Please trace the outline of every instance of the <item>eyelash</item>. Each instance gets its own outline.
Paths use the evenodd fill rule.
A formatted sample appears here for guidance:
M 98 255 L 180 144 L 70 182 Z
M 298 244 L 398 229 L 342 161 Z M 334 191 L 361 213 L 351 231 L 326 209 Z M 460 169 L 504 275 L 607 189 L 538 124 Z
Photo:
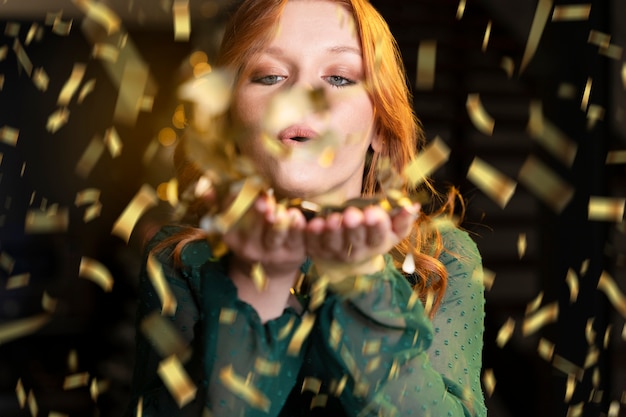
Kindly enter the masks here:
M 338 88 L 343 88 L 352 85 L 356 83 L 355 81 L 342 76 L 336 75 L 332 75 L 323 78 L 333 87 Z M 270 86 L 276 84 L 282 80 L 287 78 L 286 76 L 276 75 L 265 75 L 267 76 L 255 77 L 252 80 L 253 83 L 256 83 Z M 330 81 L 332 80 L 339 81 L 340 85 Z M 275 81 L 269 81 L 270 78 Z M 281 80 L 276 80 L 280 78 Z

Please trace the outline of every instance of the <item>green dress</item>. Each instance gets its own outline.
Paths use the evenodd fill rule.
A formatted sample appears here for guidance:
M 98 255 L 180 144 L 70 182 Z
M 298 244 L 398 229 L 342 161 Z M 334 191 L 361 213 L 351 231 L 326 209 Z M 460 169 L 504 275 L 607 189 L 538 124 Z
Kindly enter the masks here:
M 333 416 L 433 416 L 487 416 L 480 381 L 484 325 L 484 289 L 482 281 L 482 261 L 476 246 L 468 234 L 450 225 L 441 228 L 445 250 L 439 258 L 448 271 L 448 282 L 444 298 L 432 321 L 426 315 L 422 304 L 416 299 L 408 278 L 395 269 L 389 255 L 384 271 L 361 278 L 359 290 L 346 295 L 329 292 L 311 310 L 312 301 L 303 299 L 303 310 L 287 307 L 280 317 L 263 323 L 250 305 L 238 299 L 236 289 L 226 274 L 227 256 L 213 260 L 210 246 L 204 240 L 188 244 L 181 254 L 182 266 L 173 265 L 170 247 L 155 255 L 177 303 L 175 314 L 161 316 L 161 301 L 153 285 L 145 261 L 140 278 L 140 297 L 137 319 L 137 352 L 128 417 L 138 416 L 138 406 L 143 417 L 164 416 Z M 173 351 L 197 390 L 183 400 L 172 394 L 159 375 L 159 363 Z M 144 331 L 146 318 L 164 317 L 177 333 L 176 339 L 163 330 L 161 335 Z M 176 226 L 164 226 L 148 244 L 146 255 L 155 244 L 179 230 Z M 168 343 L 179 347 L 167 349 Z

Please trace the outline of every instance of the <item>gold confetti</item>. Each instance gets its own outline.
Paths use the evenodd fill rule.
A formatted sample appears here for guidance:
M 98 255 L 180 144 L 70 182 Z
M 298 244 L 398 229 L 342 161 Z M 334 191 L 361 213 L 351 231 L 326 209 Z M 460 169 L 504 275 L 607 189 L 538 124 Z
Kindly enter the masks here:
M 311 401 L 310 408 L 311 409 L 315 408 L 316 407 L 325 407 L 327 403 L 328 399 L 328 395 L 326 394 L 321 394 L 314 396 Z
M 467 110 L 471 120 L 476 128 L 480 131 L 488 135 L 492 135 L 495 126 L 495 122 L 491 116 L 486 111 L 483 106 L 478 93 L 468 94 L 466 105 Z
M 544 294 L 542 290 L 535 298 L 535 299 L 530 302 L 527 306 L 525 311 L 525 315 L 527 315 L 537 310 L 540 306 L 542 302 Z
M 501 348 L 508 343 L 514 331 L 515 325 L 515 321 L 509 317 L 503 326 L 499 329 L 496 340 L 497 345 Z
M 456 18 L 458 20 L 459 20 L 463 17 L 466 5 L 466 0 L 459 0 L 459 3 L 457 7 Z
M 217 218 L 215 224 L 220 232 L 224 232 L 230 229 L 241 218 L 264 188 L 264 185 L 261 179 L 257 177 L 249 177 L 246 178 L 240 191 L 234 200 L 224 213 L 220 214 Z
M 150 252 L 147 261 L 147 270 L 150 280 L 158 295 L 162 305 L 161 312 L 162 315 L 169 315 L 171 316 L 175 314 L 177 306 L 177 301 L 168 284 L 163 272 L 162 266 Z
M 34 71 L 32 78 L 33 82 L 38 89 L 45 92 L 47 89 L 49 85 L 49 78 L 46 72 L 43 68 L 36 68 Z
M 416 89 L 420 90 L 430 90 L 433 88 L 435 80 L 436 56 L 437 48 L 437 44 L 435 40 L 424 40 L 420 42 L 418 49 L 417 62 Z
M 573 84 L 569 83 L 562 82 L 561 84 L 560 82 L 557 92 L 557 97 L 564 99 L 573 99 L 575 98 L 577 94 L 577 90 L 575 86 Z
M 484 267 L 482 275 L 482 280 L 486 290 L 490 291 L 495 281 L 496 273 Z M 473 274 L 480 274 L 479 270 L 475 270 Z
M 191 27 L 191 22 L 189 10 L 189 0 L 174 0 L 172 7 L 174 23 L 175 41 L 188 41 L 190 38 Z
M 507 76 L 507 78 L 511 79 L 513 75 L 515 67 L 514 60 L 510 57 L 506 56 L 501 58 L 500 66 L 505 72 Z
M 7 279 L 6 286 L 5 288 L 8 290 L 25 287 L 29 284 L 30 278 L 30 273 L 24 273 L 12 276 Z
M 118 91 L 118 95 L 113 117 L 116 122 L 120 122 L 132 126 L 135 122 L 141 109 L 141 104 L 149 79 L 149 69 L 144 65 L 137 65 L 133 63 L 127 63 L 124 68 L 122 77 Z
M 590 317 L 587 321 L 585 328 L 585 334 L 586 340 L 589 345 L 592 345 L 595 339 L 596 335 L 596 334 L 593 328 L 593 323 L 594 319 Z
M 626 198 L 619 198 L 595 196 L 591 196 L 588 205 L 588 219 L 594 221 L 607 221 L 619 223 L 623 220 L 626 203 Z
M 606 159 L 605 162 L 607 165 L 612 164 L 626 164 L 626 150 L 616 150 L 612 151 L 608 151 Z
M 65 22 L 61 20 L 60 16 L 57 18 L 55 18 L 52 24 L 52 32 L 57 35 L 62 36 L 68 36 L 70 33 L 72 27 L 73 21 L 72 19 L 69 20 Z
M 610 402 L 608 413 L 608 417 L 619 417 L 620 411 L 620 403 L 615 400 Z
M 520 260 L 525 254 L 527 247 L 527 238 L 525 233 L 520 233 L 518 237 L 517 246 L 518 256 Z
M 107 35 L 111 35 L 120 30 L 121 22 L 119 18 L 105 3 L 92 1 L 93 0 L 72 0 L 72 2 L 78 6 L 88 19 L 90 19 L 99 24 L 106 31 Z
M 564 21 L 583 20 L 587 20 L 589 17 L 591 9 L 591 4 L 572 4 L 568 5 L 556 5 L 553 11 L 551 21 Z
M 27 401 L 29 409 L 30 412 L 33 417 L 37 416 L 39 412 L 39 408 L 34 394 L 32 390 L 29 390 Z
M 527 336 L 535 332 L 540 328 L 557 320 L 559 312 L 558 303 L 554 302 L 542 308 L 532 315 L 532 316 L 525 318 L 522 328 L 523 335 Z
M 107 61 L 111 63 L 116 63 L 119 57 L 120 53 L 119 48 L 114 45 L 107 43 L 96 43 L 92 49 L 92 56 L 96 59 Z
M 487 48 L 489 41 L 491 33 L 492 27 L 492 22 L 490 19 L 487 24 L 483 38 L 483 40 L 481 50 L 483 52 L 485 52 Z
M 89 379 L 89 373 L 84 372 L 76 374 L 72 375 L 69 375 L 65 377 L 63 385 L 63 389 L 66 390 L 87 386 Z
M 293 335 L 291 340 L 288 346 L 287 352 L 289 355 L 296 356 L 299 352 L 303 343 L 308 336 L 313 327 L 315 320 L 315 316 L 311 314 L 307 314 L 302 317 L 302 321 Z
M 20 319 L 0 324 L 0 345 L 30 334 L 36 331 L 49 321 L 52 317 L 48 314 L 41 314 L 34 316 Z
M 57 105 L 64 107 L 69 105 L 72 97 L 78 88 L 84 76 L 86 69 L 86 65 L 82 63 L 74 63 L 72 71 L 69 78 L 66 82 L 61 90 L 57 101 Z
M 123 145 L 118 133 L 114 126 L 110 128 L 105 131 L 104 143 L 108 148 L 109 152 L 113 158 L 118 157 L 121 153 Z
M 87 204 L 92 204 L 98 202 L 100 198 L 101 193 L 99 189 L 95 188 L 87 188 L 77 193 L 74 203 L 77 207 Z
M 576 380 L 575 375 L 568 375 L 566 384 L 565 399 L 564 397 L 565 402 L 570 402 L 573 396 L 576 386 Z M 567 416 L 570 416 L 569 412 Z
M 49 116 L 46 126 L 47 130 L 52 133 L 55 133 L 68 122 L 69 118 L 70 112 L 67 108 L 59 108 Z
M 252 386 L 243 378 L 235 373 L 231 365 L 230 365 L 221 369 L 219 375 L 220 380 L 225 387 L 252 406 L 265 412 L 269 412 L 271 406 L 271 402 L 263 393 Z
M 547 361 L 548 361 L 552 360 L 553 354 L 554 356 L 555 345 L 551 342 L 543 338 L 542 337 L 539 341 L 537 350 L 540 357 Z
M 315 393 L 315 394 L 319 393 L 320 390 L 322 385 L 322 381 L 320 379 L 313 377 L 308 376 L 304 378 L 303 383 L 301 388 L 301 392 L 309 391 Z
M 140 329 L 146 338 L 151 342 L 158 354 L 162 357 L 168 357 L 172 355 L 176 355 L 183 362 L 187 360 L 191 354 L 191 350 L 187 344 L 182 338 L 177 328 L 174 326 L 172 321 L 164 317 L 160 312 L 154 311 L 142 319 L 140 325 Z
M 502 208 L 504 208 L 514 193 L 517 185 L 515 181 L 513 181 L 479 158 L 475 157 L 470 166 L 467 173 L 467 178 L 471 181 Z
M 555 355 L 553 361 L 553 367 L 561 371 L 566 374 L 575 377 L 579 381 L 581 381 L 584 374 L 583 369 L 575 364 L 559 355 Z
M 105 148 L 105 146 L 100 136 L 95 135 L 91 140 L 78 162 L 75 169 L 76 173 L 83 178 L 87 178 L 95 165 L 102 154 Z
M 78 368 L 78 354 L 76 350 L 75 349 L 71 349 L 68 354 L 67 360 L 67 364 L 69 369 L 71 372 L 75 372 Z
M 415 186 L 425 181 L 430 175 L 433 172 L 445 163 L 449 159 L 450 149 L 438 135 L 404 168 L 404 173 L 412 185 Z
M 595 30 L 590 30 L 587 42 L 591 44 L 595 45 L 602 49 L 608 48 L 610 44 L 611 36 L 608 34 Z
M 17 56 L 18 62 L 30 78 L 31 74 L 32 76 L 33 65 L 30 59 L 24 50 L 21 44 L 18 39 L 15 39 L 13 46 L 14 51 Z
M 593 128 L 597 122 L 604 119 L 605 111 L 604 107 L 596 104 L 589 104 L 587 111 L 587 129 L 589 130 Z
M 588 77 L 585 86 L 583 94 L 581 101 L 581 110 L 586 111 L 593 83 L 593 79 L 590 77 Z
M 484 369 L 482 379 L 484 388 L 486 393 L 488 397 L 492 396 L 495 389 L 496 383 L 496 379 L 492 368 Z
M 520 170 L 518 177 L 519 181 L 523 184 L 538 197 L 556 212 L 559 213 L 564 209 L 573 197 L 574 193 L 574 189 L 551 171 L 546 165 L 531 155 L 527 159 Z
M 257 291 L 261 292 L 265 291 L 268 287 L 268 280 L 266 275 L 260 262 L 256 262 L 252 267 L 251 272 L 251 278 Z
M 603 271 L 601 275 L 597 286 L 599 290 L 603 291 L 616 310 L 626 319 L 626 298 L 608 272 Z
M 0 140 L 1 142 L 11 146 L 16 146 L 19 136 L 19 130 L 5 125 L 0 130 Z
M 27 210 L 25 220 L 25 233 L 55 233 L 64 232 L 67 230 L 69 223 L 69 211 L 66 207 L 57 209 L 53 206 L 47 211 L 36 209 L 31 209 Z
M 8 22 L 5 27 L 5 31 L 4 34 L 9 37 L 18 37 L 21 26 L 19 23 L 13 22 Z
M 144 184 L 117 220 L 114 225 L 111 233 L 121 238 L 127 243 L 136 223 L 146 210 L 157 205 L 158 203 L 158 198 L 153 188 L 149 184 Z
M 12 256 L 5 252 L 0 252 L 0 267 L 1 267 L 9 274 L 11 274 L 13 270 L 15 264 L 15 260 Z
M 229 325 L 234 323 L 237 317 L 237 310 L 226 308 L 222 308 L 220 311 L 219 319 L 219 323 Z
M 77 100 L 77 101 L 80 105 L 88 95 L 95 89 L 96 79 L 92 79 L 85 83 L 84 83 L 79 93 Z
M 18 379 L 15 390 L 20 408 L 23 409 L 26 403 L 26 394 L 21 378 L 18 378 Z
M 580 270 L 580 275 L 582 275 L 586 274 L 589 264 L 590 260 L 588 259 L 586 259 L 582 262 Z
M 529 119 L 527 129 L 532 138 L 540 144 L 554 156 L 568 166 L 573 165 L 577 151 L 577 144 L 570 139 L 557 127 L 549 120 L 543 116 L 542 103 L 536 99 L 530 102 L 529 115 Z
M 195 398 L 197 390 L 197 388 L 191 380 L 176 355 L 172 355 L 160 362 L 157 371 L 164 383 L 166 387 L 178 404 L 180 409 Z
M 279 375 L 281 366 L 280 362 L 274 361 L 269 361 L 265 359 L 256 357 L 255 361 L 254 368 L 260 375 L 269 376 L 275 377 Z
M 520 66 L 520 73 L 522 73 L 529 64 L 535 53 L 553 5 L 553 0 L 539 0 L 537 6 L 527 41 L 527 42 Z
M 568 284 L 570 295 L 569 299 L 570 303 L 574 303 L 577 299 L 579 291 L 579 286 L 578 277 L 575 271 L 570 268 L 569 267 L 566 278 L 566 283 Z
M 113 279 L 107 268 L 102 264 L 96 260 L 83 256 L 80 263 L 79 270 L 79 277 L 88 279 L 100 286 L 105 292 L 111 292 L 113 285 Z

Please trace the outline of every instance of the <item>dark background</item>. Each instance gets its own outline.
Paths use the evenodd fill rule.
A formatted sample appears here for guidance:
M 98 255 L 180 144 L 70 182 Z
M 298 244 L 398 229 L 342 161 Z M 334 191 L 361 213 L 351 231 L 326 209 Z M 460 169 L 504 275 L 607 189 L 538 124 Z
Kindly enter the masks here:
M 607 33 L 615 47 L 626 46 L 626 32 L 619 23 L 626 12 L 624 0 L 592 1 L 588 20 L 547 21 L 536 52 L 526 69 L 519 70 L 537 5 L 537 1 L 468 0 L 462 17 L 457 18 L 458 0 L 380 0 L 371 2 L 385 15 L 400 45 L 415 96 L 415 107 L 430 141 L 439 136 L 451 149 L 449 161 L 434 174 L 438 184 L 457 184 L 469 202 L 465 227 L 471 230 L 482 253 L 485 267 L 496 275 L 487 291 L 484 369 L 494 375 L 496 387 L 486 395 L 491 417 L 626 416 L 626 367 L 624 317 L 596 286 L 602 273 L 610 275 L 625 292 L 625 222 L 589 221 L 587 208 L 590 196 L 626 197 L 625 164 L 606 165 L 607 152 L 626 149 L 625 83 L 622 79 L 623 55 L 609 58 L 587 39 L 591 30 Z M 189 41 L 175 41 L 171 13 L 172 2 L 107 2 L 122 19 L 122 29 L 150 72 L 157 90 L 152 111 L 142 111 L 134 122 L 121 122 L 112 118 L 118 91 L 103 63 L 92 56 L 93 45 L 81 28 L 82 15 L 72 1 L 8 1 L 0 5 L 0 126 L 20 130 L 16 146 L 0 141 L 0 417 L 32 415 L 28 405 L 21 409 L 15 389 L 20 382 L 41 416 L 54 412 L 74 416 L 119 416 L 127 403 L 134 351 L 134 321 L 140 248 L 144 235 L 167 219 L 171 207 L 164 200 L 143 215 L 128 242 L 110 232 L 115 221 L 144 183 L 155 189 L 171 178 L 171 148 L 155 141 L 161 128 L 174 127 L 175 87 L 189 69 L 185 60 L 196 48 L 212 53 L 228 1 L 191 1 L 193 35 Z M 519 182 L 508 205 L 502 208 L 465 177 L 472 162 L 477 156 L 514 181 L 528 156 L 536 157 L 576 190 L 569 204 L 558 213 Z M 573 164 L 566 165 L 527 133 L 530 102 L 541 101 L 545 117 L 578 147 Z M 58 109 L 57 97 L 77 61 L 87 65 L 83 83 L 95 78 L 95 90 L 81 103 L 72 98 L 68 123 L 52 134 L 45 128 L 49 115 Z M 114 125 L 124 146 L 117 158 L 105 150 L 86 179 L 75 173 L 76 163 L 94 135 L 101 135 Z M 56 205 L 69 209 L 69 227 L 54 233 L 25 233 L 27 210 L 46 210 Z M 437 41 L 435 86 L 424 90 L 416 88 L 417 52 L 421 41 Z M 558 303 L 559 318 L 527 336 L 521 330 L 529 305 L 539 299 L 541 306 Z M 44 295 L 58 301 L 47 323 L 19 337 L 2 336 L 5 325 L 46 313 L 41 303 Z M 492 136 L 480 132 L 471 121 L 466 108 L 467 94 L 479 93 L 484 107 L 496 122 Z M 99 261 L 115 279 L 111 292 L 78 275 L 83 257 Z M 51 80 L 46 91 L 40 91 L 18 63 L 13 46 L 17 38 L 36 69 L 43 67 Z M 102 213 L 92 221 L 84 222 L 85 206 L 75 206 L 76 193 L 91 187 L 101 190 Z M 56 35 L 45 22 L 46 12 L 62 12 L 62 20 L 73 20 L 69 36 Z M 604 117 L 589 127 L 586 110 L 581 104 L 586 83 L 593 80 L 588 102 L 603 107 Z M 557 360 L 562 357 L 581 370 L 569 396 L 567 392 L 568 376 Z M 577 274 L 581 292 L 572 303 L 566 279 L 569 270 Z M 64 390 L 65 376 L 85 372 L 85 386 Z M 511 319 L 515 324 L 511 339 L 501 347 L 497 342 L 498 332 Z M 28 286 L 6 288 L 11 277 L 29 273 Z M 505 56 L 513 60 L 516 69 L 509 77 L 500 64 Z M 540 341 L 554 344 L 550 358 L 538 353 Z M 523 233 L 528 245 L 523 257 L 518 254 L 517 241 Z M 43 35 L 25 44 L 33 22 Z M 564 98 L 559 92 L 563 85 L 572 86 L 573 96 Z M 20 25 L 17 36 L 6 32 L 11 23 Z M 492 30 L 486 48 L 482 48 L 488 24 Z M 100 387 L 98 396 L 89 394 L 92 383 Z M 595 361 L 586 362 L 590 351 L 598 354 Z M 79 361 L 74 365 L 68 362 L 71 351 Z M 575 3 L 557 1 L 547 7 Z

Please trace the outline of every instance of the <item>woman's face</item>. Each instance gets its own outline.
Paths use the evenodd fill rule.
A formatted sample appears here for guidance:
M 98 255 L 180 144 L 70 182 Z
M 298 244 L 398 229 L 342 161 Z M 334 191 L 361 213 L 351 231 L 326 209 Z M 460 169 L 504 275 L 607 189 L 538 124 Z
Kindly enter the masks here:
M 377 150 L 380 144 L 375 134 L 373 106 L 364 86 L 364 67 L 360 44 L 351 13 L 336 3 L 325 0 L 301 1 L 291 0 L 286 5 L 273 40 L 250 65 L 235 96 L 234 119 L 247 132 L 241 143 L 241 151 L 253 160 L 261 174 L 267 178 L 279 197 L 303 198 L 322 204 L 338 204 L 350 198 L 360 196 L 366 153 L 370 145 Z M 307 101 L 305 97 L 322 95 L 322 104 L 314 111 L 307 110 L 312 103 Z M 287 155 L 272 150 L 267 141 L 281 144 L 287 148 Z

